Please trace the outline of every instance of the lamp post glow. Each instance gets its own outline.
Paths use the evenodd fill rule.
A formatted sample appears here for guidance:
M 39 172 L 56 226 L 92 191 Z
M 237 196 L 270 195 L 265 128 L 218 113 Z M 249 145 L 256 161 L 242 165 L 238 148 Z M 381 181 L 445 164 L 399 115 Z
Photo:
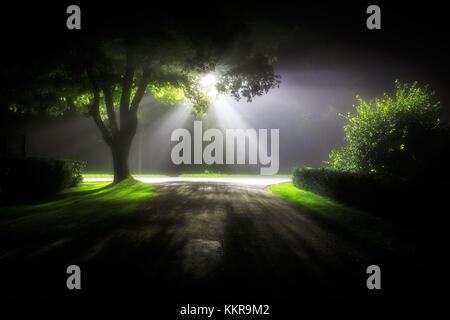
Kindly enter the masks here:
M 217 78 L 216 77 L 213 73 L 210 73 L 205 75 L 200 78 L 200 85 L 202 92 L 212 99 L 216 98 L 218 94 L 218 92 L 215 86 L 217 82 Z

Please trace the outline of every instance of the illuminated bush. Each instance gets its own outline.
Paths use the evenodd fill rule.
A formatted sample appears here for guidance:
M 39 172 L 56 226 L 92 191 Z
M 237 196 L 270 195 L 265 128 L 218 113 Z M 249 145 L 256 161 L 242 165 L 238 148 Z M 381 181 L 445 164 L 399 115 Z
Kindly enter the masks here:
M 384 94 L 383 98 L 372 101 L 366 101 L 357 96 L 359 104 L 355 106 L 355 113 L 348 113 L 345 117 L 349 122 L 344 128 L 346 141 L 348 145 L 338 150 L 332 150 L 329 163 L 332 168 L 342 171 L 372 174 L 409 179 L 413 175 L 425 173 L 433 167 L 445 151 L 448 140 L 448 133 L 444 131 L 439 118 L 441 111 L 439 103 L 433 101 L 434 92 L 430 91 L 428 86 L 419 87 L 416 82 L 411 85 L 401 83 L 396 80 L 396 92 L 394 97 Z

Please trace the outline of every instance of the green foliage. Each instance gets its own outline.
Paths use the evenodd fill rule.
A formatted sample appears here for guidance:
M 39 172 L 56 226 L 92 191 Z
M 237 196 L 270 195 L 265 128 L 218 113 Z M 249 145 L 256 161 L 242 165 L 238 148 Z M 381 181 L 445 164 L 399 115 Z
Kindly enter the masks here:
M 203 76 L 216 72 L 218 81 L 213 92 L 230 93 L 237 99 L 245 96 L 249 102 L 254 96 L 264 94 L 279 83 L 272 66 L 276 59 L 265 51 L 271 47 L 271 41 L 265 42 L 264 48 L 249 47 L 247 38 L 246 48 L 236 43 L 234 47 L 241 49 L 238 55 L 232 59 L 227 59 L 230 39 L 236 39 L 231 35 L 219 40 L 212 36 L 197 38 L 198 33 L 188 32 L 177 23 L 160 29 L 146 26 L 131 32 L 106 33 L 93 31 L 88 37 L 80 37 L 67 42 L 54 57 L 43 57 L 41 61 L 28 60 L 1 72 L 0 76 L 11 80 L 7 87 L 3 88 L 5 105 L 13 112 L 45 112 L 58 116 L 70 110 L 92 118 L 99 129 L 103 139 L 115 154 L 120 154 L 114 163 L 119 180 L 127 177 L 127 156 L 141 117 L 139 111 L 142 100 L 145 94 L 166 105 L 174 105 L 183 104 L 191 107 L 195 115 L 201 116 L 206 113 L 213 100 L 202 85 Z
M 83 171 L 86 167 L 86 162 L 84 161 L 77 160 L 73 160 L 72 165 L 72 182 L 71 187 L 75 187 L 76 186 L 83 181 Z
M 161 85 L 152 84 L 149 86 L 149 90 L 151 93 L 157 100 L 166 105 L 175 105 L 184 103 L 186 99 L 184 92 L 182 88 L 176 87 L 169 83 Z
M 131 41 L 120 37 L 100 38 L 87 49 L 75 42 L 67 52 L 62 52 L 57 61 L 47 61 L 35 71 L 30 69 L 20 70 L 20 87 L 15 85 L 9 90 L 8 105 L 12 112 L 45 112 L 58 117 L 69 110 L 88 116 L 94 101 L 94 79 L 99 88 L 99 112 L 101 120 L 109 127 L 111 125 L 106 106 L 105 89 L 110 91 L 114 112 L 118 112 L 121 102 L 128 101 L 129 107 L 140 88 L 147 94 L 166 105 L 186 105 L 192 107 L 194 114 L 204 115 L 213 101 L 202 89 L 200 83 L 201 76 L 213 72 L 217 73 L 218 82 L 215 86 L 219 93 L 229 93 L 237 99 L 244 97 L 249 101 L 256 95 L 261 95 L 279 84 L 278 76 L 274 75 L 273 66 L 277 58 L 254 49 L 241 51 L 232 60 L 223 58 L 223 43 L 211 41 L 198 43 L 182 32 L 176 33 L 168 30 L 165 36 L 147 30 L 136 38 L 140 40 Z M 130 88 L 126 91 L 124 79 L 131 76 Z M 90 69 L 91 77 L 87 74 Z
M 226 72 L 221 73 L 217 88 L 219 92 L 231 94 L 236 100 L 240 100 L 244 96 L 248 102 L 252 101 L 253 97 L 267 93 L 271 89 L 279 86 L 280 81 L 279 76 L 274 73 L 273 67 L 273 63 L 277 61 L 276 57 L 269 57 L 261 54 L 257 54 L 244 60 L 246 62 L 233 66 L 225 67 Z
M 348 145 L 338 150 L 332 150 L 330 156 L 331 160 L 329 163 L 331 167 L 339 170 L 392 176 L 405 177 L 413 171 L 418 170 L 426 170 L 431 163 L 430 154 L 440 148 L 434 144 L 439 140 L 435 137 L 441 133 L 440 118 L 440 103 L 433 100 L 434 92 L 429 90 L 428 85 L 421 87 L 415 82 L 410 85 L 395 81 L 396 91 L 394 98 L 385 93 L 383 98 L 372 101 L 366 101 L 357 95 L 359 105 L 354 105 L 355 111 L 344 116 L 350 122 L 344 126 L 345 136 Z

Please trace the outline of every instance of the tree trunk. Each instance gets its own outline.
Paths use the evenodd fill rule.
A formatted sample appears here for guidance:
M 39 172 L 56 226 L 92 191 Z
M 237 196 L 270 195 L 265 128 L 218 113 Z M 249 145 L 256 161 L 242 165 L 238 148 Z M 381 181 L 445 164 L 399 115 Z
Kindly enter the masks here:
M 114 139 L 110 147 L 112 152 L 113 160 L 114 179 L 114 183 L 117 183 L 131 177 L 128 161 L 130 148 L 131 147 L 132 137 L 127 139 L 120 137 L 118 139 Z
M 114 101 L 112 94 L 111 87 L 112 83 L 104 79 L 102 83 L 98 84 L 92 61 L 89 62 L 86 69 L 88 77 L 93 87 L 94 98 L 89 112 L 102 133 L 103 138 L 110 148 L 113 156 L 114 184 L 131 177 L 128 162 L 129 154 L 132 141 L 136 133 L 138 121 L 137 116 L 139 105 L 144 95 L 150 80 L 151 72 L 150 67 L 145 67 L 142 75 L 137 82 L 137 89 L 130 103 L 136 66 L 132 55 L 127 49 L 126 71 L 122 83 L 122 92 L 119 107 L 120 129 L 116 120 Z M 103 91 L 105 104 L 108 117 L 108 123 L 104 122 L 100 114 L 100 91 Z
M 138 172 L 139 174 L 143 174 L 142 169 L 142 165 L 143 147 L 143 128 L 141 128 L 138 132 Z

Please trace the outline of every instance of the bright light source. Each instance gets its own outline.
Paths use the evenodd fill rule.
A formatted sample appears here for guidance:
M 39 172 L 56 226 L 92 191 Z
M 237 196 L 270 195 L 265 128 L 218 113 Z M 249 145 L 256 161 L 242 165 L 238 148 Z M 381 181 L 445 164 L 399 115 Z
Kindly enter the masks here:
M 200 83 L 201 81 L 201 85 L 205 87 L 207 86 L 211 86 L 216 84 L 217 80 L 215 75 L 211 73 L 202 77 Z
M 202 92 L 208 96 L 213 99 L 217 98 L 218 92 L 215 86 L 217 82 L 217 78 L 216 77 L 213 73 L 210 73 L 205 75 L 200 78 L 200 84 Z

